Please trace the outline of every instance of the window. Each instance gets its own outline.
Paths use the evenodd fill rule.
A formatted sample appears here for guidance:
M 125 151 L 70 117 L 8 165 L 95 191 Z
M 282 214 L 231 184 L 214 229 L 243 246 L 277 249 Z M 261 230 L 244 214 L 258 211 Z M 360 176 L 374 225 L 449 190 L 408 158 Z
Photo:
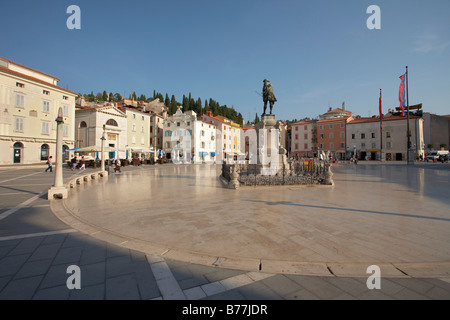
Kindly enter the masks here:
M 136 114 L 133 113 L 132 116 L 133 119 L 136 119 Z
M 64 137 L 68 137 L 68 125 L 64 124 L 63 125 L 63 135 Z
M 68 97 L 67 96 L 63 96 L 63 100 L 68 100 Z
M 136 125 L 134 124 L 132 124 L 132 131 L 135 132 L 136 132 Z
M 322 143 L 320 143 L 319 146 L 320 149 L 323 149 L 324 148 L 324 144 Z
M 331 129 L 333 129 L 333 124 L 330 124 L 329 127 Z
M 345 138 L 345 132 L 341 132 L 340 135 L 341 138 Z
M 63 115 L 64 117 L 68 117 L 69 115 L 69 106 L 67 105 L 63 105 Z
M 355 134 L 353 134 L 351 135 L 352 139 L 355 139 Z
M 187 121 L 187 126 L 190 126 L 190 121 Z
M 321 130 L 323 130 L 323 125 L 320 125 L 319 128 Z
M 371 134 L 371 138 L 375 138 L 375 133 L 373 131 Z
M 308 145 L 306 142 L 304 145 L 304 149 L 307 150 L 308 150 Z
M 181 124 L 179 123 L 181 122 L 177 122 L 177 127 L 180 127 Z
M 304 139 L 307 140 L 308 138 L 308 134 L 304 134 Z
M 387 149 L 391 149 L 392 147 L 392 142 L 386 142 L 386 147 Z
M 23 132 L 24 130 L 24 118 L 15 117 L 14 120 L 14 131 L 17 132 Z
M 113 119 L 109 119 L 106 123 L 106 125 L 114 126 L 118 127 L 118 126 L 117 122 Z
M 320 139 L 324 139 L 324 134 L 320 134 L 319 137 Z
M 365 139 L 365 133 L 362 133 L 361 135 L 361 139 Z
M 49 122 L 45 121 L 42 121 L 41 124 L 41 134 L 49 135 L 50 133 L 50 127 Z
M 145 129 L 143 125 L 141 128 L 141 133 L 144 133 L 145 131 Z
M 87 126 L 86 122 L 82 121 L 80 124 L 80 128 L 86 128 Z
M 24 108 L 24 97 L 26 97 L 22 94 L 16 93 L 15 98 L 15 106 L 17 107 Z
M 46 90 L 43 90 L 43 94 L 46 95 L 50 95 L 50 92 Z
M 134 136 L 132 136 L 132 143 L 135 144 L 136 142 L 136 137 Z
M 365 143 L 361 143 L 361 149 L 365 149 Z
M 295 149 L 298 150 L 299 149 L 299 145 L 297 144 L 295 144 Z
M 333 149 L 334 148 L 334 144 L 332 143 L 330 143 L 330 149 Z
M 144 121 L 144 116 L 141 116 L 141 120 Z
M 144 137 L 141 137 L 141 144 L 144 145 L 145 144 L 145 140 Z
M 296 140 L 298 140 L 298 134 L 296 134 L 295 137 Z
M 343 149 L 345 148 L 345 143 L 340 143 L 340 148 Z
M 330 139 L 334 138 L 334 134 L 332 133 L 330 133 L 329 136 L 329 138 L 332 138 Z
M 16 87 L 23 88 L 24 88 L 25 85 L 22 83 L 16 82 Z
M 170 123 L 167 123 L 167 127 L 170 127 Z M 158 118 L 158 120 L 159 120 L 159 119 Z
M 44 99 L 42 106 L 42 112 L 47 113 L 51 112 L 50 111 L 50 103 L 49 101 L 45 101 Z
M 372 149 L 375 149 L 376 147 L 376 143 L 372 143 Z
M 344 123 L 341 123 L 340 126 L 340 128 L 344 128 Z
M 307 130 L 307 125 L 305 125 L 304 128 L 304 130 Z
M 298 131 L 298 126 L 296 126 L 295 129 L 295 131 Z
M 391 137 L 390 132 L 386 132 L 386 138 L 390 138 Z

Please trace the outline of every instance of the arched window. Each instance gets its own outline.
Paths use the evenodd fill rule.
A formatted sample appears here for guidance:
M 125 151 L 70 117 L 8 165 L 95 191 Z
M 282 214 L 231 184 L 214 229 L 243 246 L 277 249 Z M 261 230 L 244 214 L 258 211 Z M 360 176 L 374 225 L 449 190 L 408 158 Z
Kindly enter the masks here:
M 43 144 L 41 147 L 41 160 L 44 161 L 48 160 L 49 154 L 49 146 L 47 144 Z
M 82 128 L 86 128 L 87 126 L 86 122 L 84 121 L 81 122 L 79 127 Z
M 113 119 L 109 119 L 106 123 L 106 125 L 114 126 L 118 127 L 118 123 Z

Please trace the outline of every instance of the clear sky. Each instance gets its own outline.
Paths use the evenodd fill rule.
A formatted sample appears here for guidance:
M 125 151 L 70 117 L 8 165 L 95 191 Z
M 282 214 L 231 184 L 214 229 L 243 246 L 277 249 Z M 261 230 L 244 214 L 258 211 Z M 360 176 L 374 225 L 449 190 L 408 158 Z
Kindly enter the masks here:
M 213 99 L 236 109 L 247 120 L 253 120 L 256 113 L 261 114 L 264 108 L 260 95 L 265 77 L 272 82 L 277 100 L 274 110 L 277 119 L 286 120 L 315 117 L 327 111 L 328 107 L 340 107 L 345 100 L 347 109 L 362 116 L 377 114 L 379 90 L 383 90 L 383 110 L 398 107 L 399 76 L 409 67 L 409 104 L 423 103 L 424 111 L 439 114 L 450 114 L 450 0 L 419 1 L 415 0 L 319 0 L 315 1 L 243 0 L 170 0 L 136 1 L 67 0 L 23 1 L 1 0 L 0 5 L 0 56 L 61 78 L 59 85 L 80 93 L 117 92 L 127 97 L 134 91 L 138 94 L 152 95 L 153 91 L 174 94 L 178 102 L 191 91 L 193 99 Z M 81 30 L 69 30 L 66 26 L 68 5 L 79 5 L 81 12 Z M 381 8 L 381 30 L 369 30 L 365 23 L 371 15 L 365 12 L 373 4 Z

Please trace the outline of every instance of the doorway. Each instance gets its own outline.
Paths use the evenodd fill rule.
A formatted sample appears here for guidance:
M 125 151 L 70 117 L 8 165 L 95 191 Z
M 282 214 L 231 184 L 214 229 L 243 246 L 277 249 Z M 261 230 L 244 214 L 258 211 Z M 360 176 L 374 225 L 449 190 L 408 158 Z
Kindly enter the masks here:
M 23 144 L 19 142 L 16 142 L 13 147 L 13 163 L 15 164 L 19 164 L 22 162 Z

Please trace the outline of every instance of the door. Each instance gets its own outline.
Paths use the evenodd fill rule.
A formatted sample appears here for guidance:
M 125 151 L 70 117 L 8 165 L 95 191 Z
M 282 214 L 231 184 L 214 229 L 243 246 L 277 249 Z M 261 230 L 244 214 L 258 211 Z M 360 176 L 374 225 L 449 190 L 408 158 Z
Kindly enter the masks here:
M 14 164 L 18 164 L 21 163 L 22 152 L 23 148 L 23 144 L 18 142 L 14 144 L 13 151 L 13 162 Z

